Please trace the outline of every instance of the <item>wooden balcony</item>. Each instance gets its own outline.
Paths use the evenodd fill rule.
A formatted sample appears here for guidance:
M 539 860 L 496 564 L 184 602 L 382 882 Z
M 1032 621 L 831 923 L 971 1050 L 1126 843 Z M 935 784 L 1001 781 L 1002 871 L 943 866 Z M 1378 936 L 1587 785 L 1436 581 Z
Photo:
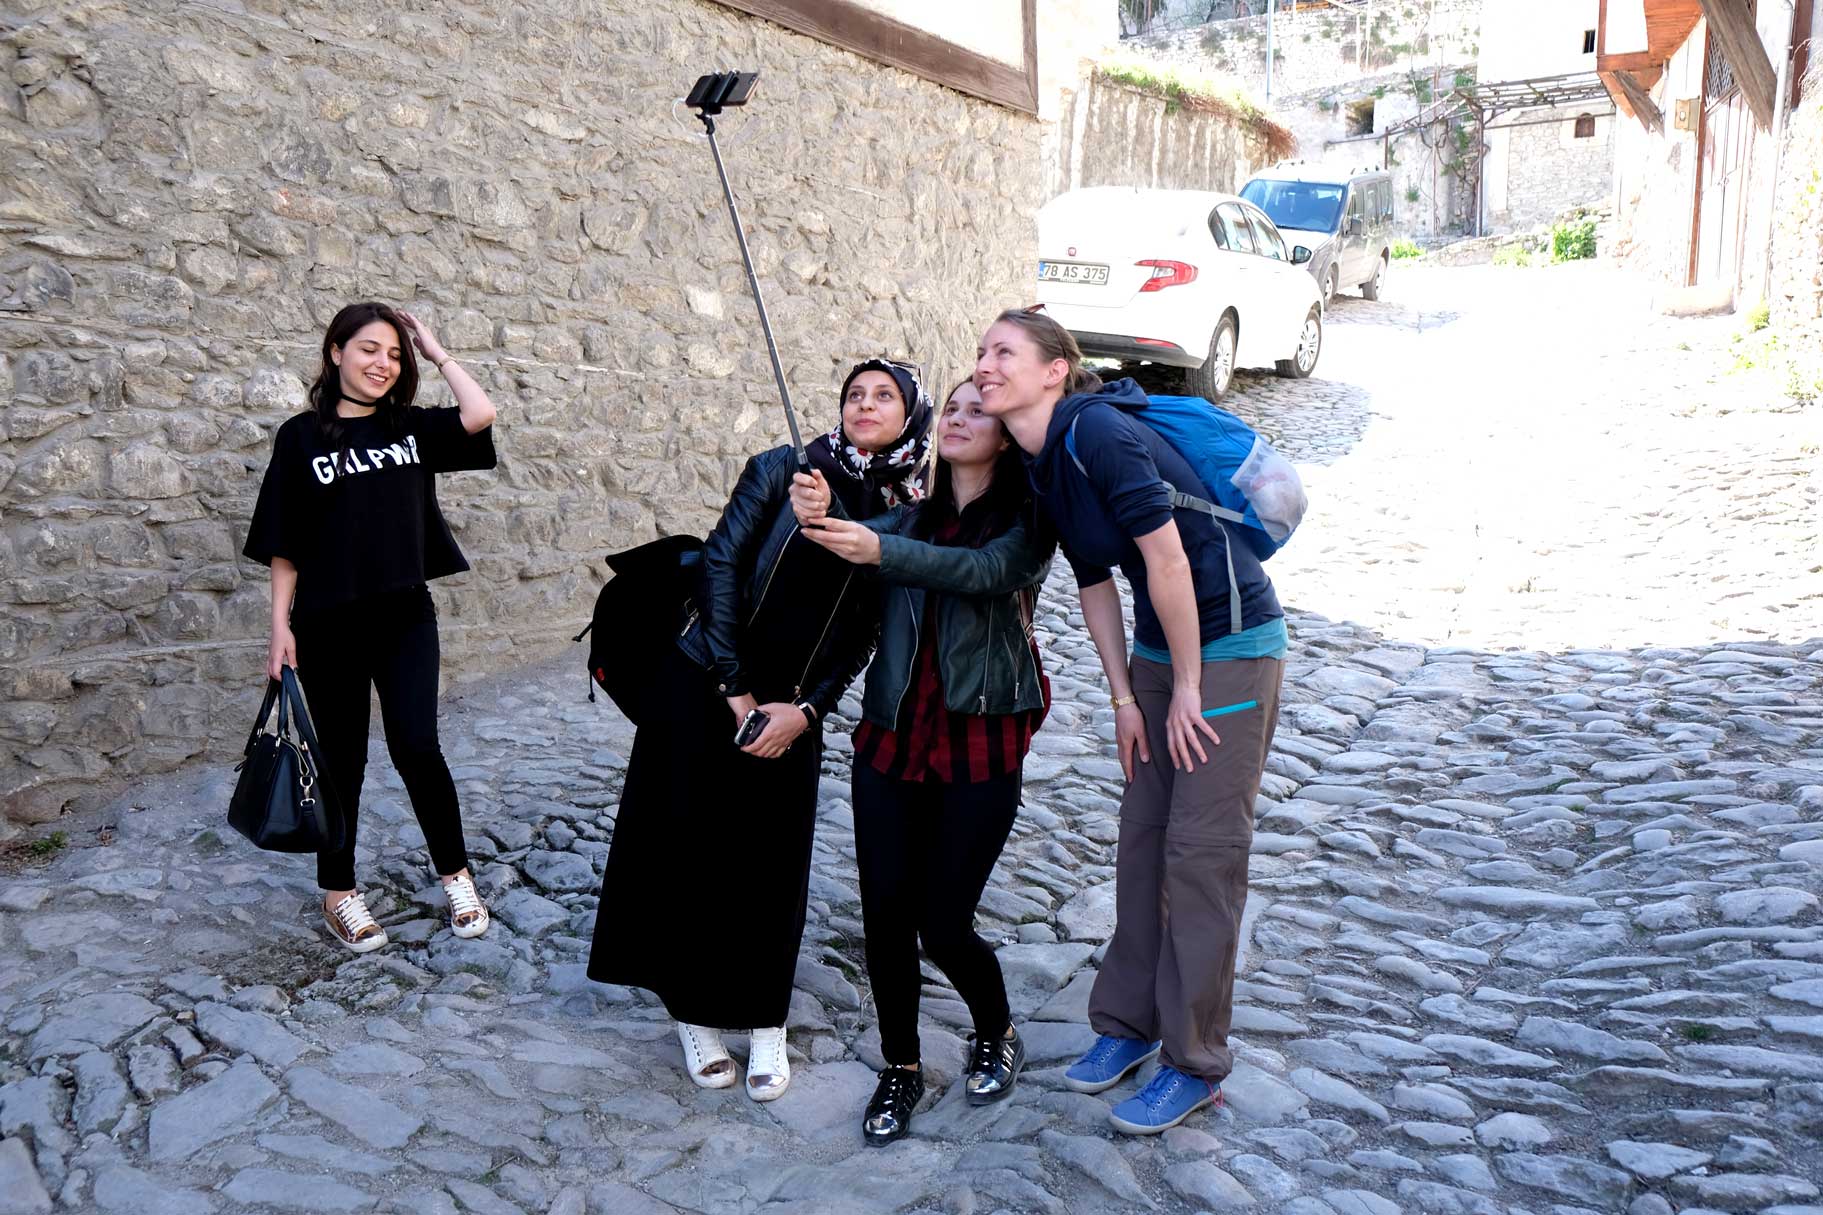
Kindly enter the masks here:
M 1627 71 L 1644 86 L 1657 79 L 1664 64 L 1691 33 L 1703 12 L 1701 0 L 1601 0 L 1597 42 L 1597 70 L 1604 74 L 1617 71 Z M 1624 6 L 1636 12 L 1643 7 L 1647 39 L 1647 47 L 1611 53 L 1606 49 L 1611 8 L 1618 10 Z

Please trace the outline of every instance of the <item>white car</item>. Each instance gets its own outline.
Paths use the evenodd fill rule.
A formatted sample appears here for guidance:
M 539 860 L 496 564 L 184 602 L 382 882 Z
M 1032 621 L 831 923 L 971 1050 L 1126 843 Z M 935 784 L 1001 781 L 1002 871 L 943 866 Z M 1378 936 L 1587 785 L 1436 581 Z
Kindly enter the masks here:
M 1235 366 L 1274 366 L 1280 375 L 1302 379 L 1313 372 L 1322 348 L 1323 311 L 1318 284 L 1303 268 L 1311 250 L 1288 244 L 1261 210 L 1237 196 L 1214 192 L 1107 187 L 1073 190 L 1045 204 L 1039 215 L 1039 299 L 1048 314 L 1072 332 L 1086 355 L 1185 368 L 1189 391 L 1214 402 L 1226 394 Z

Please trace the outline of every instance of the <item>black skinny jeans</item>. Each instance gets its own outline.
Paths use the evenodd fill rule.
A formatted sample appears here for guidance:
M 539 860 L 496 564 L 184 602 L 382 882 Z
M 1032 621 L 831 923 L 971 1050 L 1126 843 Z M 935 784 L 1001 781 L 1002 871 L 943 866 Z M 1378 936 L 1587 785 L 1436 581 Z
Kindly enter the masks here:
M 468 864 L 455 786 L 439 742 L 437 722 L 439 647 L 435 609 L 427 586 L 357 600 L 319 621 L 294 622 L 299 676 L 323 752 L 323 772 L 344 813 L 346 833 L 342 850 L 318 853 L 318 885 L 325 890 L 355 889 L 354 860 L 359 801 L 367 762 L 371 689 L 378 690 L 385 736 L 392 762 L 403 780 L 438 874 L 446 876 L 462 871 Z
M 911 1065 L 921 1061 L 917 1025 L 921 980 L 918 943 L 967 1003 L 979 1039 L 1003 1036 L 1011 1021 L 1003 976 L 992 948 L 974 932 L 974 916 L 981 895 L 1008 838 L 1019 805 L 1021 774 L 1017 771 L 976 785 L 895 780 L 862 763 L 854 768 L 854 818 L 868 970 L 880 1024 L 883 1056 L 888 1064 Z

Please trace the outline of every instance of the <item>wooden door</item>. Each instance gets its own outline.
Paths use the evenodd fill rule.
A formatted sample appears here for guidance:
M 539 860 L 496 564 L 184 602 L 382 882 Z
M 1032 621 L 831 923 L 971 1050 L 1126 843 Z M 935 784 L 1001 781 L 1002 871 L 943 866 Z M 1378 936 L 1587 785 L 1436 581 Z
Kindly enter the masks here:
M 1697 178 L 1697 193 L 1689 281 L 1692 285 L 1735 284 L 1738 276 L 1748 168 L 1758 127 L 1717 41 L 1711 33 L 1707 40 Z

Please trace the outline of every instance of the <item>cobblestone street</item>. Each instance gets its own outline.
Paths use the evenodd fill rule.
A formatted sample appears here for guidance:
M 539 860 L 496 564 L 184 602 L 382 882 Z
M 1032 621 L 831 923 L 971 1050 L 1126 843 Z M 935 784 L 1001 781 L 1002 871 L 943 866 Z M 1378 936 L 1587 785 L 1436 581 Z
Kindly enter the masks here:
M 1246 1207 L 1292 1215 L 1823 1213 L 1823 573 L 1819 573 L 1818 408 L 1790 413 L 1761 376 L 1725 374 L 1736 320 L 1665 321 L 1604 268 L 1395 270 L 1386 301 L 1338 300 L 1316 379 L 1242 375 L 1227 405 L 1268 431 L 1305 472 L 1313 513 L 1272 567 L 1294 634 L 1280 728 L 1260 805 L 1226 1105 L 1152 1141 L 1114 1135 L 1106 1111 L 1148 1075 L 1097 1098 L 1065 1090 L 1060 1069 L 1089 1043 L 1087 994 L 1111 921 L 1119 778 L 1106 693 L 1066 575 L 1055 572 L 1037 620 L 1057 702 L 1026 767 L 1027 802 L 982 906 L 1031 1055 L 1011 1100 L 974 1110 L 957 1090 L 967 1009 L 927 968 L 924 1040 L 932 1093 L 907 1142 L 863 1151 L 857 1124 L 881 1060 L 864 970 L 848 795 L 849 717 L 832 724 L 791 1037 L 795 1081 L 776 1104 L 691 1087 L 665 1012 L 645 993 L 588 983 L 582 972 L 631 729 L 607 704 L 586 702 L 581 653 L 452 691 L 443 728 L 495 927 L 477 942 L 453 939 L 403 791 L 375 740 L 360 871 L 393 946 L 353 959 L 317 926 L 309 861 L 258 854 L 223 823 L 232 772 L 197 767 L 146 783 L 99 818 L 66 823 L 71 849 L 0 877 L 0 1213 L 95 1210 L 146 1215 L 252 1211 L 641 1215 L 652 1212 L 1186 1212 Z M 736 924 L 702 958 L 743 948 Z

